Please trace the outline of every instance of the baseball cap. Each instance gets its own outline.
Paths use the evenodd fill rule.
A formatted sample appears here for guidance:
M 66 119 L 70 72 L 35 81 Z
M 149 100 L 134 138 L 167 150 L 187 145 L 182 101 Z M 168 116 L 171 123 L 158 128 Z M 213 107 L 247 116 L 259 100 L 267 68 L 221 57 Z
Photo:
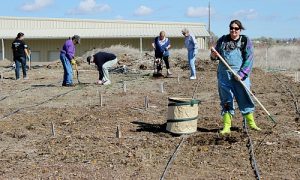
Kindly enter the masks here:
M 72 40 L 76 40 L 77 44 L 80 44 L 80 36 L 78 35 L 74 35 L 72 38 Z

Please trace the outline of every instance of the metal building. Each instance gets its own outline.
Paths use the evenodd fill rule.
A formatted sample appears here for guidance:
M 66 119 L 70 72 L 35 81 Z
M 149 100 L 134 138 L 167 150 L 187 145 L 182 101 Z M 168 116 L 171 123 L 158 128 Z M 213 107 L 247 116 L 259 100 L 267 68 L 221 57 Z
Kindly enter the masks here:
M 75 34 L 81 35 L 81 43 L 77 48 L 76 56 L 79 56 L 87 51 L 97 48 L 108 47 L 119 44 L 131 46 L 135 48 L 139 48 L 141 52 L 144 50 L 150 50 L 153 38 L 157 36 L 160 31 L 164 30 L 171 41 L 173 48 L 184 48 L 184 39 L 181 33 L 182 28 L 188 28 L 196 37 L 200 45 L 200 49 L 206 49 L 209 36 L 204 24 L 200 23 L 159 22 L 114 20 L 110 21 L 99 20 L 65 19 L 43 18 L 9 17 L 0 17 L 0 36 L 2 47 L 0 53 L 0 59 L 12 59 L 11 44 L 18 32 L 23 32 L 25 35 L 25 41 L 30 47 L 32 54 L 32 61 L 51 61 L 59 59 L 59 52 L 65 40 Z

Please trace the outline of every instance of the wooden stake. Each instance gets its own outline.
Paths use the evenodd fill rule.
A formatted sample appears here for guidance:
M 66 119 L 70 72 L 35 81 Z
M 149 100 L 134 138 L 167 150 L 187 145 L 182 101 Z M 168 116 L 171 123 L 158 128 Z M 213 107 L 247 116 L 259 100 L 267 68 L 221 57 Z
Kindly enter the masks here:
M 149 106 L 148 100 L 148 96 L 145 96 L 144 104 L 146 111 Z
M 51 120 L 51 130 L 52 136 L 55 136 L 56 135 L 55 130 L 54 124 Z
M 100 108 L 101 107 L 103 106 L 103 97 L 100 91 L 97 89 L 97 93 L 99 97 Z
M 126 93 L 127 91 L 126 83 L 127 82 L 123 81 L 123 92 Z
M 164 85 L 163 81 L 160 85 L 160 89 L 161 93 L 164 93 Z
M 103 107 L 103 96 L 104 95 L 100 94 L 100 107 Z
M 122 136 L 120 126 L 119 124 L 117 127 L 116 136 L 116 138 L 121 138 Z
M 179 85 L 180 83 L 180 77 L 178 73 L 178 78 L 177 79 Z

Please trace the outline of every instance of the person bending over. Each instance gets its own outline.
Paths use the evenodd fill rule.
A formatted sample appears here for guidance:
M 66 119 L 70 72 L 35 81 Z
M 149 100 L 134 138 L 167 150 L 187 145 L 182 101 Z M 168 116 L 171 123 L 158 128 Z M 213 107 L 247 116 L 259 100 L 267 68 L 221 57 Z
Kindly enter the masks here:
M 101 85 L 107 85 L 111 84 L 111 79 L 110 81 L 108 69 L 110 68 L 117 63 L 117 57 L 115 54 L 104 52 L 99 52 L 95 54 L 87 57 L 87 61 L 89 64 L 94 63 L 95 63 L 98 69 L 99 73 L 99 79 L 97 83 Z

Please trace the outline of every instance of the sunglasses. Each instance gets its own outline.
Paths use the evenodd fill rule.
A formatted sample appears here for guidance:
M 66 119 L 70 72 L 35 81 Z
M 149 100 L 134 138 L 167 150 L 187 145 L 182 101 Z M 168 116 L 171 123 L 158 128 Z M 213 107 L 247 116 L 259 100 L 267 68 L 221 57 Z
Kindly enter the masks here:
M 236 30 L 237 31 L 241 29 L 238 27 L 230 27 L 230 30 Z

